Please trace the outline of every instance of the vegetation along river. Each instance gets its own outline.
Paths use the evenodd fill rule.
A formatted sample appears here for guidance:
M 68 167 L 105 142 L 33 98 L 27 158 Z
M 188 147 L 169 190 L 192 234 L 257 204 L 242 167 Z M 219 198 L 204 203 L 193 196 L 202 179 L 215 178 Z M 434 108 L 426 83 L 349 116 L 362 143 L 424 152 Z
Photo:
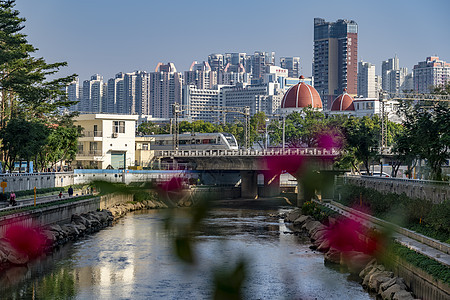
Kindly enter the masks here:
M 244 299 L 374 299 L 357 282 L 350 280 L 348 274 L 324 264 L 323 254 L 309 250 L 310 243 L 307 238 L 290 234 L 282 219 L 268 216 L 287 211 L 283 208 L 268 210 L 223 207 L 213 209 L 205 220 L 201 229 L 195 232 L 195 245 L 196 265 L 189 266 L 179 261 L 173 251 L 173 232 L 164 229 L 163 222 L 166 213 L 163 209 L 130 213 L 113 226 L 64 246 L 49 256 L 27 267 L 17 267 L 0 275 L 0 299 L 210 299 L 213 294 L 213 271 L 221 267 L 233 267 L 240 258 L 245 258 L 247 274 L 242 290 Z

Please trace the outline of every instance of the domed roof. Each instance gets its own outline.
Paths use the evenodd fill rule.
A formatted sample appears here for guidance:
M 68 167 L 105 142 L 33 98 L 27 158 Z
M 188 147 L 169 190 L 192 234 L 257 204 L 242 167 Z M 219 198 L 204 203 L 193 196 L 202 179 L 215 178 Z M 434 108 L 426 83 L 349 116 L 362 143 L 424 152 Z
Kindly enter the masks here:
M 353 104 L 354 99 L 344 90 L 344 93 L 337 97 L 333 102 L 331 107 L 331 111 L 355 111 L 354 102 Z
M 318 93 L 315 88 L 303 82 L 299 82 L 299 83 L 291 87 L 285 94 L 282 100 L 281 107 L 282 109 L 287 108 L 304 108 L 310 106 L 313 108 L 322 108 L 322 102 Z M 303 80 L 302 76 L 299 78 Z

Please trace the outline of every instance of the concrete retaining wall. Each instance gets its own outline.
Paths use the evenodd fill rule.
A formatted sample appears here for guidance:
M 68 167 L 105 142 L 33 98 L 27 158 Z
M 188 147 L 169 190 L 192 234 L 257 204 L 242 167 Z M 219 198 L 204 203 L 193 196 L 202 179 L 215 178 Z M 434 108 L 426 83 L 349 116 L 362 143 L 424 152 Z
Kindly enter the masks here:
M 344 182 L 350 184 L 374 189 L 382 193 L 387 193 L 406 194 L 408 197 L 422 199 L 431 201 L 434 203 L 441 203 L 450 198 L 450 184 L 445 184 L 439 185 L 431 183 L 425 181 L 388 178 L 380 178 L 365 176 L 344 176 Z
M 32 190 L 35 186 L 37 189 L 70 186 L 74 184 L 74 178 L 72 172 L 63 172 L 59 173 L 36 173 L 28 174 L 24 173 L 2 174 L 0 176 L 0 181 L 4 181 L 7 182 L 7 187 L 4 192 L 28 190 Z
M 423 299 L 444 300 L 450 299 L 450 290 L 449 286 L 440 281 L 436 280 L 430 275 L 424 271 L 416 267 L 401 259 L 396 259 L 395 261 L 394 272 L 397 276 L 402 277 L 413 292 L 417 298 Z
M 29 225 L 34 224 L 42 226 L 58 223 L 70 222 L 71 218 L 73 214 L 79 214 L 91 211 L 95 211 L 98 209 L 105 209 L 120 203 L 125 203 L 132 200 L 132 195 L 107 195 L 105 196 L 99 197 L 68 203 L 38 209 L 28 212 L 24 212 L 8 215 L 0 218 L 0 237 L 2 236 L 7 226 L 17 223 L 18 224 Z

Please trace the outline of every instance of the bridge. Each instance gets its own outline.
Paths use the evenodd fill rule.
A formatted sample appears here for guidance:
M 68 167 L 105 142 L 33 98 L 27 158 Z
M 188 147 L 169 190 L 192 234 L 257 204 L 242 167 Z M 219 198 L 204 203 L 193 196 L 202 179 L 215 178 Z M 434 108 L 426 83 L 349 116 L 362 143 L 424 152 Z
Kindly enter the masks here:
M 240 173 L 241 192 L 242 198 L 256 198 L 260 196 L 268 197 L 280 194 L 280 173 L 287 172 L 296 177 L 300 187 L 302 177 L 306 169 L 321 171 L 330 171 L 335 158 L 341 153 L 339 149 L 311 148 L 295 148 L 281 149 L 275 148 L 266 150 L 167 150 L 155 151 L 155 158 L 160 162 L 164 162 L 171 161 L 175 169 L 179 163 L 190 165 L 192 169 L 199 171 L 234 171 Z M 261 195 L 258 195 L 258 189 L 257 180 L 261 173 L 264 178 L 264 187 Z

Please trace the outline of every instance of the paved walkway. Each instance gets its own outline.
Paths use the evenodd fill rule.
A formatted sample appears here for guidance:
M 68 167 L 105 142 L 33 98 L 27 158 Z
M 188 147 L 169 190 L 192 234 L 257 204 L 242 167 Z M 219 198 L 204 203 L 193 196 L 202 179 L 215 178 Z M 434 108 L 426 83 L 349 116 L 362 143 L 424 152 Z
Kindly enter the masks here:
M 450 256 L 447 251 L 445 252 L 429 245 L 428 244 L 439 246 L 442 249 L 448 249 L 449 245 L 427 237 L 425 238 L 431 242 L 426 244 L 410 237 L 398 232 L 394 232 L 393 235 L 394 239 L 401 244 L 413 250 L 450 267 Z M 396 228 L 401 228 L 396 225 L 380 219 L 371 216 L 344 206 L 333 201 L 328 202 L 322 202 L 315 200 L 314 201 L 339 213 L 344 216 L 356 221 L 366 227 L 372 227 L 379 228 L 384 225 L 397 231 Z M 418 239 L 423 239 L 424 236 L 402 228 L 400 229 L 410 232 L 412 236 L 417 235 Z
M 34 197 L 29 197 L 31 198 L 24 198 L 18 199 L 16 200 L 17 204 L 17 205 L 13 207 L 9 205 L 9 201 L 5 202 L 1 202 L 5 206 L 1 206 L 0 211 L 2 211 L 20 208 L 24 206 L 28 206 L 34 204 Z M 66 191 L 62 196 L 63 197 L 59 198 L 58 194 L 53 195 L 39 196 L 39 194 L 36 198 L 36 204 L 41 204 L 49 202 L 53 202 L 59 200 L 65 200 L 69 198 L 69 197 Z M 81 196 L 86 194 L 86 190 L 74 190 L 74 195 L 71 197 L 74 197 Z

